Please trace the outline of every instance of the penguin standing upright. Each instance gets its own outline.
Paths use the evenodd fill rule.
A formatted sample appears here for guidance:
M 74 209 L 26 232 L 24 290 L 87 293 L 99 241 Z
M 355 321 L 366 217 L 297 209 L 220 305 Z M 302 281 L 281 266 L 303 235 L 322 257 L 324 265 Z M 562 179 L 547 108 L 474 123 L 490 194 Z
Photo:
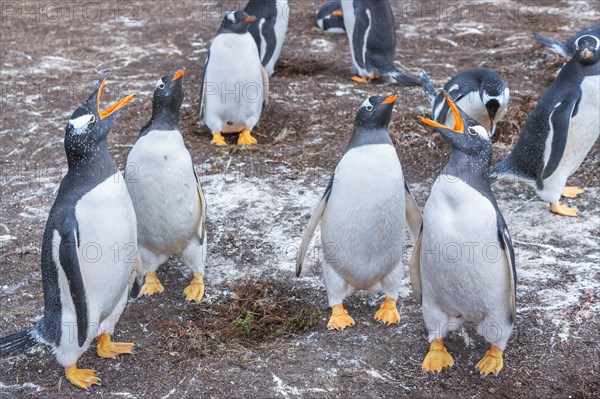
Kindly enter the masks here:
M 321 29 L 334 34 L 345 34 L 346 32 L 344 24 L 343 12 L 341 2 L 341 0 L 329 0 L 321 6 L 315 18 L 316 25 Z
M 332 314 L 327 328 L 340 330 L 353 325 L 354 321 L 343 306 L 343 300 L 359 288 L 384 293 L 386 297 L 374 319 L 387 324 L 397 323 L 401 319 L 395 306 L 403 275 L 402 256 L 406 222 L 412 235 L 416 236 L 421 223 L 421 215 L 418 207 L 405 184 L 401 164 L 388 132 L 392 111 L 398 95 L 371 97 L 364 102 L 357 113 L 353 134 L 345 152 L 336 169 L 304 232 L 297 260 L 296 273 L 299 277 L 308 246 L 317 226 L 321 222 L 321 239 L 325 257 L 322 269 Z
M 210 47 L 205 63 L 201 87 L 199 105 L 199 117 L 204 113 L 204 121 L 213 134 L 212 144 L 219 146 L 227 146 L 222 133 L 240 133 L 237 144 L 250 145 L 256 144 L 257 140 L 251 135 L 251 131 L 258 122 L 262 113 L 263 105 L 267 103 L 269 94 L 269 82 L 268 75 L 261 63 L 257 47 L 247 28 L 257 19 L 243 11 L 228 12 L 223 20 L 222 24 Z
M 262 64 L 265 68 L 269 76 L 273 75 L 275 66 L 281 53 L 282 48 L 288 28 L 290 11 L 287 0 L 250 0 L 244 9 L 247 14 L 254 16 L 256 20 L 252 22 L 248 30 L 254 39 L 258 48 Z
M 507 83 L 493 70 L 486 68 L 474 68 L 462 72 L 450 79 L 443 89 L 458 106 L 468 115 L 480 123 L 493 136 L 495 132 L 497 123 L 506 115 L 510 96 L 510 91 Z M 432 119 L 444 125 L 449 126 L 454 124 L 453 116 L 442 94 L 436 91 L 425 71 L 421 69 L 420 76 L 424 89 L 430 101 L 432 108 Z
M 539 197 L 550 204 L 550 210 L 554 213 L 565 216 L 577 216 L 578 208 L 571 208 L 559 202 L 561 195 L 568 198 L 575 198 L 584 191 L 576 187 L 565 187 L 566 181 L 579 167 L 600 135 L 600 40 L 597 36 L 583 35 L 575 40 L 575 52 L 573 58 L 566 63 L 553 83 L 531 113 L 512 152 L 494 168 L 495 175 L 500 177 L 507 174 L 523 178 L 533 183 Z
M 179 112 L 184 96 L 183 85 L 184 67 L 174 73 L 160 78 L 155 86 L 152 117 L 142 129 L 139 138 L 127 158 L 126 182 L 136 212 L 138 227 L 138 243 L 142 266 L 132 294 L 136 295 L 143 275 L 146 281 L 139 291 L 139 295 L 152 295 L 165 289 L 156 276 L 156 270 L 173 254 L 182 254 L 183 262 L 194 271 L 194 276 L 190 284 L 184 291 L 187 300 L 200 302 L 204 294 L 204 273 L 206 258 L 206 232 L 205 227 L 206 205 L 201 187 L 194 169 L 192 158 L 185 146 L 179 127 Z
M 430 350 L 423 362 L 423 369 L 436 374 L 446 367 L 450 367 L 455 363 L 442 341 L 448 332 L 457 330 L 465 321 L 477 324 L 477 331 L 492 345 L 476 367 L 481 375 L 497 374 L 503 366 L 502 353 L 505 349 L 512 330 L 515 318 L 515 295 L 516 277 L 514 252 L 508 230 L 491 189 L 490 166 L 493 151 L 488 133 L 479 123 L 457 108 L 449 96 L 444 94 L 456 122 L 453 129 L 429 119 L 422 119 L 440 133 L 451 147 L 450 160 L 433 186 L 423 212 L 423 225 L 409 266 L 413 291 L 418 302 L 422 304 L 422 312 L 429 336 Z
M 349 41 L 353 63 L 359 75 L 352 78 L 355 82 L 365 83 L 383 76 L 388 76 L 405 85 L 422 85 L 419 80 L 402 72 L 395 66 L 396 42 L 395 22 L 392 8 L 387 0 L 341 0 L 345 27 Z
M 104 111 L 100 111 L 100 97 L 108 74 L 104 74 L 90 97 L 73 113 L 66 127 L 65 146 L 69 170 L 62 181 L 47 221 L 43 239 L 41 260 L 44 296 L 44 316 L 31 328 L 0 339 L 0 354 L 5 355 L 25 351 L 40 342 L 51 346 L 58 362 L 64 366 L 67 379 L 79 388 L 86 389 L 100 381 L 93 370 L 77 369 L 76 362 L 88 348 L 92 340 L 97 337 L 97 354 L 104 358 L 112 358 L 117 354 L 132 354 L 134 344 L 112 342 L 110 337 L 127 301 L 129 282 L 139 262 L 136 240 L 136 223 L 135 212 L 124 181 L 108 150 L 107 136 L 121 109 L 132 100 L 133 95 L 127 96 Z
M 554 39 L 534 32 L 533 35 L 539 43 L 549 48 L 556 53 L 566 58 L 571 58 L 576 50 L 575 41 L 580 37 L 588 34 L 596 37 L 600 37 L 600 24 L 597 24 L 583 29 L 570 38 L 565 42 Z

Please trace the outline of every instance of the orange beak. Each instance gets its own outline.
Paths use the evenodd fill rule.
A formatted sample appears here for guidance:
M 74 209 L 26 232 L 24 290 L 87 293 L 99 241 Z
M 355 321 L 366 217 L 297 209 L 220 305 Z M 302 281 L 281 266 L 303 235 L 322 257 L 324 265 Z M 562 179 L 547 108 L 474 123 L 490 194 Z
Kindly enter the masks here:
M 334 11 L 331 15 L 334 17 L 338 17 L 343 16 L 343 11 L 337 10 L 338 11 Z
M 399 96 L 397 94 L 393 94 L 385 99 L 381 104 L 389 104 L 394 103 L 398 100 Z
M 464 123 L 456 106 L 452 99 L 448 96 L 446 92 L 440 91 L 445 98 L 450 108 L 455 121 L 455 125 L 451 130 L 459 134 L 463 134 L 464 128 Z M 420 118 L 422 122 L 428 125 L 435 127 L 447 129 L 448 127 L 439 123 L 428 118 Z
M 171 81 L 175 81 L 181 78 L 185 75 L 185 68 L 181 68 L 175 73 Z
M 100 102 L 101 96 L 107 77 L 105 77 L 100 86 L 98 91 L 97 100 L 97 111 L 101 120 L 111 115 L 129 103 L 134 98 L 135 94 L 131 94 L 115 103 L 104 111 L 100 111 Z
M 250 16 L 246 18 L 245 17 L 244 21 L 249 23 L 253 23 L 254 22 L 256 18 L 252 16 Z

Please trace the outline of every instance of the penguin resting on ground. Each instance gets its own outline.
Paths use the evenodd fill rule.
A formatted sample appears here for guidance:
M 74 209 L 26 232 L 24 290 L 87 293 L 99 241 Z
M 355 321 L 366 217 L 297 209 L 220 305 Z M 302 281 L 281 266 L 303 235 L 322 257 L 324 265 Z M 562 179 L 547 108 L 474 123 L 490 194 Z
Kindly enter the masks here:
M 396 42 L 395 22 L 392 8 L 387 0 L 341 0 L 345 27 L 349 41 L 353 63 L 359 75 L 352 78 L 355 82 L 365 83 L 383 76 L 390 76 L 401 84 L 418 86 L 422 83 L 417 79 L 402 72 L 395 66 Z
M 423 224 L 409 267 L 413 289 L 417 302 L 421 303 L 424 320 L 429 333 L 430 349 L 422 364 L 424 370 L 438 374 L 443 368 L 453 366 L 454 361 L 444 346 L 443 340 L 448 332 L 457 330 L 465 321 L 477 324 L 477 330 L 492 346 L 475 366 L 481 375 L 496 374 L 503 368 L 502 353 L 511 334 L 515 318 L 515 298 L 516 276 L 514 251 L 507 227 L 490 187 L 491 182 L 489 171 L 493 151 L 488 133 L 481 125 L 457 107 L 448 95 L 444 93 L 454 117 L 455 125 L 452 129 L 432 120 L 422 118 L 423 122 L 434 127 L 437 132 L 442 135 L 451 147 L 451 155 L 448 163 L 433 186 L 423 212 Z
M 330 0 L 323 4 L 316 15 L 315 22 L 318 28 L 334 34 L 344 34 L 346 33 L 341 2 L 340 0 Z
M 185 145 L 179 127 L 179 112 L 184 96 L 183 85 L 184 67 L 174 73 L 163 77 L 157 82 L 154 93 L 152 118 L 142 129 L 139 138 L 128 156 L 125 179 L 136 212 L 138 227 L 138 243 L 142 267 L 132 291 L 132 295 L 152 295 L 158 292 L 163 292 L 164 288 L 156 276 L 156 271 L 160 265 L 167 261 L 170 255 L 181 253 L 183 262 L 187 266 L 195 273 L 190 285 L 184 290 L 186 300 L 199 302 L 204 296 L 204 274 L 207 251 L 205 223 L 206 211 L 206 204 L 201 186 L 194 169 L 192 158 Z M 144 275 L 146 281 L 139 290 Z
M 512 152 L 494 168 L 494 174 L 499 177 L 509 174 L 532 182 L 540 198 L 550 203 L 550 210 L 554 213 L 565 216 L 577 216 L 578 209 L 559 204 L 561 195 L 568 198 L 575 198 L 584 191 L 576 187 L 565 187 L 566 181 L 579 167 L 600 135 L 600 48 L 600 38 L 584 34 L 575 41 L 576 52 L 571 60 L 566 63 L 553 83 L 531 113 Z
M 104 358 L 112 358 L 119 354 L 131 354 L 134 347 L 131 343 L 112 342 L 110 337 L 126 304 L 130 280 L 139 264 L 136 240 L 136 223 L 135 212 L 124 181 L 108 150 L 107 136 L 121 109 L 132 100 L 133 95 L 127 96 L 104 111 L 100 111 L 100 99 L 107 76 L 106 72 L 88 99 L 73 113 L 66 127 L 65 148 L 69 169 L 62 181 L 47 221 L 43 239 L 41 261 L 44 295 L 44 316 L 32 327 L 0 339 L 0 356 L 22 352 L 40 343 L 51 346 L 58 362 L 65 367 L 66 378 L 77 387 L 87 389 L 100 381 L 93 370 L 78 369 L 76 363 L 88 348 L 92 340 L 97 337 L 97 354 Z
M 576 51 L 575 44 L 576 39 L 581 36 L 589 34 L 596 37 L 600 37 L 600 24 L 596 24 L 580 31 L 565 42 L 554 39 L 534 32 L 533 35 L 538 42 L 546 47 L 550 48 L 551 50 L 565 58 L 571 58 Z
M 234 133 L 241 132 L 237 141 L 239 145 L 252 145 L 258 142 L 250 133 L 261 117 L 263 106 L 268 102 L 269 92 L 269 82 L 267 73 L 261 63 L 258 51 L 253 39 L 248 30 L 251 23 L 255 21 L 255 17 L 249 15 L 243 11 L 235 11 L 227 14 L 224 18 L 221 26 L 211 45 L 205 62 L 200 95 L 199 118 L 204 111 L 204 121 L 213 134 L 212 144 L 219 146 L 227 146 L 221 133 Z
M 501 121 L 507 112 L 510 95 L 508 84 L 493 70 L 486 68 L 474 68 L 462 72 L 455 76 L 445 85 L 443 89 L 457 105 L 468 115 L 477 121 L 493 136 L 495 132 L 497 122 Z M 424 89 L 432 107 L 432 119 L 444 125 L 449 126 L 454 124 L 453 116 L 443 96 L 435 88 L 424 70 L 420 70 L 420 76 Z
M 288 28 L 290 10 L 288 4 L 288 0 L 250 0 L 243 10 L 249 15 L 255 16 L 256 20 L 252 22 L 248 30 L 254 39 L 258 48 L 262 64 L 265 68 L 269 76 L 273 75 L 275 66 L 281 53 L 282 48 Z
M 398 95 L 387 97 L 379 96 L 370 98 L 363 103 L 357 114 L 353 133 L 347 148 L 309 222 L 302 239 L 296 265 L 296 275 L 300 275 L 304 259 L 316 227 L 321 222 L 321 239 L 325 254 L 322 269 L 332 314 L 327 328 L 339 330 L 354 325 L 354 320 L 343 307 L 343 300 L 358 289 L 384 293 L 386 298 L 374 318 L 386 324 L 398 323 L 401 319 L 395 306 L 403 275 L 402 259 L 405 228 L 406 224 L 414 238 L 421 224 L 421 213 L 405 182 L 400 162 L 388 132 L 392 111 Z

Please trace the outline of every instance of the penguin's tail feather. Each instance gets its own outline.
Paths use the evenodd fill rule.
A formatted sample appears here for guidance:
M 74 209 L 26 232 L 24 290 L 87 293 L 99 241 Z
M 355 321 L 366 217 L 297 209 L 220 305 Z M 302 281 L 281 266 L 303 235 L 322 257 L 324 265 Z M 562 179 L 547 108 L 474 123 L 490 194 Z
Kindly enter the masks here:
M 32 348 L 40 343 L 36 333 L 36 326 L 19 331 L 4 337 L 0 337 L 0 357 L 2 357 L 19 354 L 23 353 Z
M 405 73 L 397 69 L 389 75 L 399 83 L 406 86 L 420 86 L 422 85 L 420 80 Z
M 425 71 L 425 70 L 421 69 L 419 73 L 421 84 L 431 104 L 433 104 L 437 95 L 437 92 L 434 86 L 429 77 Z
M 508 175 L 512 175 L 517 176 L 518 174 L 513 170 L 509 154 L 509 156 L 505 158 L 494 166 L 490 172 L 491 183 L 494 183 Z
M 536 40 L 541 44 L 551 49 L 555 52 L 559 54 L 564 57 L 568 57 L 568 51 L 566 47 L 565 43 L 549 37 L 540 34 L 534 31 L 533 35 Z

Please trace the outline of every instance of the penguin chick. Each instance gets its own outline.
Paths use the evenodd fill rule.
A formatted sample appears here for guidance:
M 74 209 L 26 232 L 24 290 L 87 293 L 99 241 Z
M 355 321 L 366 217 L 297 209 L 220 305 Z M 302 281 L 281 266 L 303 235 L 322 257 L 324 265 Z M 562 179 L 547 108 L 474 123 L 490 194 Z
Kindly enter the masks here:
M 206 211 L 206 204 L 201 186 L 194 169 L 192 158 L 185 145 L 179 127 L 179 112 L 184 97 L 183 78 L 186 70 L 182 67 L 174 73 L 163 77 L 155 85 L 152 118 L 142 129 L 139 138 L 132 149 L 127 159 L 126 182 L 136 212 L 138 225 L 138 242 L 142 265 L 142 269 L 137 278 L 132 294 L 142 296 L 163 292 L 164 288 L 156 276 L 156 271 L 160 265 L 167 261 L 170 255 L 181 253 L 183 263 L 193 271 L 194 276 L 190 284 L 184 291 L 187 301 L 200 302 L 204 294 L 204 275 L 207 252 L 205 223 Z M 139 290 L 144 275 L 146 281 Z
M 462 72 L 455 76 L 447 82 L 443 89 L 462 110 L 478 122 L 493 136 L 495 132 L 497 123 L 503 119 L 507 112 L 510 95 L 508 84 L 493 70 L 486 68 L 474 68 Z M 436 91 L 425 71 L 421 69 L 420 76 L 424 89 L 432 107 L 432 119 L 444 125 L 449 126 L 454 124 L 453 116 L 443 96 Z
M 443 340 L 448 332 L 458 330 L 464 321 L 477 323 L 477 331 L 492 345 L 476 367 L 481 375 L 496 374 L 503 368 L 502 353 L 505 349 L 513 327 L 515 316 L 515 295 L 516 277 L 514 252 L 508 230 L 490 187 L 489 169 L 492 156 L 492 147 L 488 133 L 480 124 L 458 108 L 447 93 L 443 93 L 455 120 L 454 128 L 449 128 L 433 120 L 421 118 L 423 122 L 432 126 L 447 141 L 451 148 L 450 159 L 433 186 L 423 212 L 423 224 L 409 267 L 413 291 L 417 300 L 422 306 L 423 317 L 428 330 L 430 349 L 423 362 L 423 370 L 437 374 L 445 367 L 453 367 L 454 361 L 444 346 Z
M 395 306 L 403 275 L 402 258 L 405 226 L 408 219 L 410 232 L 416 237 L 421 221 L 420 211 L 405 183 L 399 159 L 388 132 L 392 111 L 398 95 L 372 97 L 366 100 L 357 113 L 352 136 L 344 154 L 335 171 L 305 230 L 297 259 L 296 275 L 300 275 L 305 256 L 317 225 L 321 222 L 321 240 L 324 251 L 324 261 L 322 269 L 332 314 L 327 329 L 341 330 L 355 323 L 343 306 L 343 300 L 358 289 L 384 293 L 386 297 L 374 319 L 387 324 L 397 323 L 401 319 Z
M 255 21 L 250 24 L 249 31 L 256 43 L 260 56 L 261 61 L 269 76 L 273 75 L 275 66 L 281 53 L 282 48 L 288 28 L 290 10 L 287 0 L 250 0 L 244 9 L 247 14 L 255 16 Z
M 499 177 L 510 175 L 523 178 L 533 184 L 539 197 L 543 200 L 549 202 L 551 212 L 564 216 L 577 216 L 578 209 L 559 204 L 560 197 L 575 198 L 584 191 L 577 187 L 565 187 L 567 180 L 579 167 L 600 135 L 600 43 L 600 38 L 590 35 L 583 35 L 576 39 L 574 44 L 576 50 L 572 59 L 566 63 L 553 83 L 535 107 L 529 117 L 512 152 L 494 168 L 494 176 Z
M 323 4 L 316 15 L 315 22 L 318 28 L 334 34 L 345 34 L 346 32 L 344 22 L 341 0 L 330 0 Z
M 395 66 L 396 42 L 395 22 L 393 12 L 388 0 L 341 0 L 342 5 L 344 24 L 349 41 L 353 64 L 359 74 L 351 79 L 359 83 L 365 83 L 383 76 L 390 76 L 399 83 L 410 86 L 417 86 L 421 85 L 419 80 L 402 72 Z
M 548 37 L 535 32 L 533 34 L 534 38 L 541 44 L 549 48 L 554 52 L 565 58 L 571 58 L 576 50 L 575 41 L 580 37 L 588 34 L 596 37 L 600 37 L 600 24 L 597 24 L 583 29 L 570 38 L 565 42 Z
M 250 133 L 258 122 L 262 113 L 263 105 L 268 102 L 269 86 L 268 74 L 262 65 L 257 47 L 248 29 L 250 24 L 257 19 L 243 11 L 237 11 L 226 14 L 219 30 L 211 45 L 206 59 L 202 81 L 200 97 L 199 118 L 204 111 L 204 121 L 213 134 L 212 144 L 219 146 L 227 146 L 221 133 L 234 133 L 241 132 L 237 141 L 238 145 L 252 145 L 258 142 Z
M 41 263 L 44 294 L 44 316 L 32 327 L 0 339 L 0 356 L 23 352 L 39 343 L 50 345 L 57 360 L 65 369 L 66 378 L 74 385 L 86 390 L 100 381 L 93 370 L 77 368 L 76 362 L 87 350 L 92 340 L 97 337 L 97 354 L 104 358 L 112 358 L 120 354 L 132 354 L 134 344 L 113 342 L 110 338 L 126 304 L 131 276 L 140 265 L 137 249 L 135 212 L 124 181 L 108 150 L 107 137 L 121 109 L 132 100 L 133 95 L 127 96 L 104 111 L 100 110 L 100 99 L 108 74 L 104 73 L 90 96 L 73 114 L 67 124 L 64 144 L 69 170 L 61 182 L 47 221 L 43 237 Z

